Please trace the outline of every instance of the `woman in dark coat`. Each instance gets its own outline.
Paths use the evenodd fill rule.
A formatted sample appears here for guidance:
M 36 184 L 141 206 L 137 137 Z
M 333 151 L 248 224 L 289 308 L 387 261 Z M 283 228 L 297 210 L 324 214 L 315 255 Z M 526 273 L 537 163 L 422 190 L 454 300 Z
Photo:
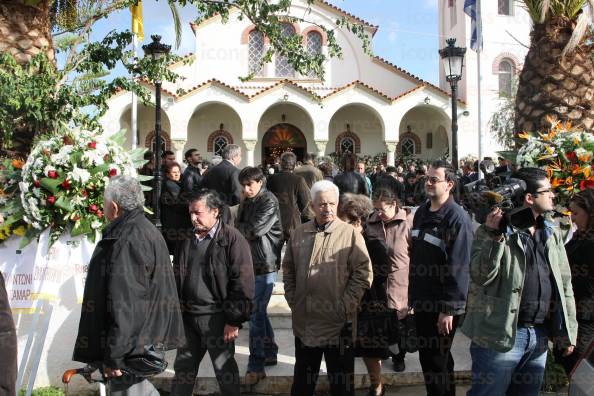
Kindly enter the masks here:
M 592 255 L 594 251 L 594 189 L 587 189 L 580 192 L 573 197 L 570 204 L 572 222 L 577 226 L 577 231 L 571 240 L 565 247 L 572 273 L 572 283 L 577 313 L 578 329 L 577 344 L 572 354 L 562 359 L 563 365 L 567 373 L 570 373 L 580 357 L 594 340 L 594 259 Z
M 165 179 L 162 186 L 160 201 L 161 209 L 161 214 L 162 232 L 168 248 L 170 255 L 173 255 L 177 242 L 183 239 L 184 235 L 192 229 L 188 208 L 188 203 L 186 198 L 182 193 L 181 168 L 179 164 L 174 162 L 165 166 Z

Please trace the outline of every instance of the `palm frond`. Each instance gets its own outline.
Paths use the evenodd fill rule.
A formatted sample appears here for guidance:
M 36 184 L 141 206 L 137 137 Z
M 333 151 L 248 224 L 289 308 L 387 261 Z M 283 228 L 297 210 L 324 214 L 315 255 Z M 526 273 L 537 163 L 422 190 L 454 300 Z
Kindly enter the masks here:
M 568 42 L 562 52 L 562 58 L 568 53 L 574 50 L 583 40 L 591 24 L 594 20 L 594 0 L 581 0 L 582 6 L 575 15 L 579 14 L 576 25 Z M 577 3 L 577 0 L 572 2 Z M 568 3 L 573 1 L 569 0 Z M 576 7 L 576 4 L 572 5 Z M 568 10 L 569 12 L 574 10 Z
M 175 46 L 177 50 L 180 47 L 182 38 L 182 26 L 181 19 L 178 8 L 177 8 L 176 4 L 170 1 L 169 5 L 172 15 L 173 22 L 174 26 L 176 43 Z

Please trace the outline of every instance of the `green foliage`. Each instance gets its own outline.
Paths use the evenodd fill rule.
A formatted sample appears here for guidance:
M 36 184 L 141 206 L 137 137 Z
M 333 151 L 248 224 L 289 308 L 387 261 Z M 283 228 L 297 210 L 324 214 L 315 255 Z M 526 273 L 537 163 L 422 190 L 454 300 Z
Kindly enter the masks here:
M 506 150 L 512 149 L 515 145 L 514 133 L 515 111 L 515 107 L 517 88 L 518 87 L 517 80 L 512 81 L 512 94 L 500 96 L 500 101 L 497 109 L 493 114 L 489 122 L 489 130 L 497 142 Z
M 547 352 L 547 359 L 544 376 L 544 379 L 542 387 L 542 391 L 547 392 L 556 392 L 568 384 L 568 378 L 562 366 L 555 361 L 554 356 L 550 348 Z
M 65 394 L 63 390 L 57 387 L 51 386 L 49 387 L 45 387 L 34 389 L 32 392 L 32 396 L 64 396 Z M 25 390 L 21 389 L 19 392 L 19 396 L 25 396 L 26 392 Z

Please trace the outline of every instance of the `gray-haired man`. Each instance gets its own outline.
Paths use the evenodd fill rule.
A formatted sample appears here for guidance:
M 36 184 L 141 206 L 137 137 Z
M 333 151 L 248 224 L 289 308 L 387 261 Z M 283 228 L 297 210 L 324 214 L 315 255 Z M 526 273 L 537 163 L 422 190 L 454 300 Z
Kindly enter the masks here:
M 241 162 L 241 149 L 238 145 L 230 144 L 224 148 L 222 153 L 223 161 L 208 170 L 202 181 L 202 187 L 208 189 L 214 190 L 222 196 L 226 204 L 231 206 L 239 204 L 242 187 L 239 183 L 238 179 L 239 169 L 237 168 Z
M 129 176 L 116 176 L 111 179 L 105 191 L 103 212 L 110 222 L 104 231 L 102 240 L 97 244 L 90 263 L 84 292 L 80 323 L 73 356 L 73 360 L 101 366 L 106 377 L 110 378 L 111 395 L 160 395 L 146 378 L 137 376 L 132 364 L 134 357 L 147 356 L 152 350 L 161 351 L 174 349 L 185 344 L 184 330 L 173 272 L 166 244 L 161 234 L 143 214 L 144 198 L 139 180 Z

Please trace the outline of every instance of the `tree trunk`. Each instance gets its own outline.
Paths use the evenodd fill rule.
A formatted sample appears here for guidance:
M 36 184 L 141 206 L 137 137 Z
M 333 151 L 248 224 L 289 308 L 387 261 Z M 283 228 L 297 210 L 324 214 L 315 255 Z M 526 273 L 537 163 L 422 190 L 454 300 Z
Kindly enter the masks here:
M 54 60 L 54 52 L 51 32 L 50 9 L 51 0 L 40 0 L 36 6 L 25 5 L 23 0 L 2 0 L 0 3 L 0 51 L 11 53 L 20 64 L 25 64 L 35 55 L 44 50 L 50 60 Z
M 594 124 L 594 111 L 592 107 L 594 96 L 594 65 L 592 57 L 592 47 L 588 42 L 592 37 L 588 34 L 576 49 L 562 58 L 561 54 L 573 31 L 575 23 L 563 18 L 553 18 L 542 24 L 535 25 L 531 34 L 531 44 L 520 76 L 515 107 L 515 134 L 523 132 L 534 132 L 548 130 L 551 125 L 547 118 L 552 117 L 561 121 L 571 121 L 573 126 L 585 130 L 591 130 Z

